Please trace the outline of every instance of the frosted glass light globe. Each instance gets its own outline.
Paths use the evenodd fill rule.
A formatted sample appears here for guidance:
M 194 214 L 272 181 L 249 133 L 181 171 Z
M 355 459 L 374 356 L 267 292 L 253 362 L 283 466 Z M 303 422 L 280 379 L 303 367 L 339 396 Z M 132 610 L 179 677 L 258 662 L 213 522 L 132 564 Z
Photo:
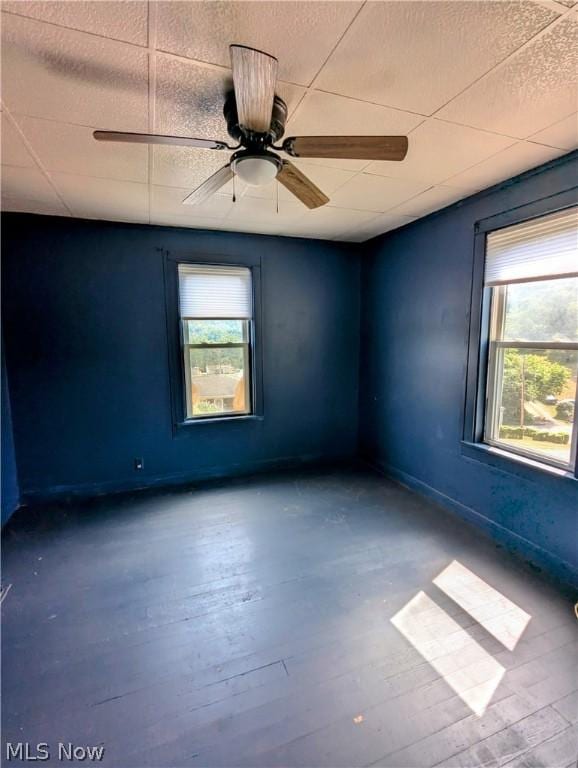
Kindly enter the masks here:
M 252 186 L 258 186 L 265 185 L 274 180 L 277 175 L 280 168 L 280 161 L 273 157 L 269 156 L 246 156 L 238 158 L 233 161 L 232 168 L 242 181 Z

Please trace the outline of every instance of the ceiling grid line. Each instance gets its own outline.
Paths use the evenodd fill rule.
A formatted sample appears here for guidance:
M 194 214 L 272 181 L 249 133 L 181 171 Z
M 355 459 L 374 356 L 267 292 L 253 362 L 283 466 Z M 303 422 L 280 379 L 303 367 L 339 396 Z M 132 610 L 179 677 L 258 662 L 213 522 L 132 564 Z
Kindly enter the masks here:
M 490 69 L 471 82 L 461 91 L 430 114 L 410 110 L 406 108 L 402 109 L 393 105 L 375 102 L 365 99 L 355 99 L 349 96 L 321 88 L 315 88 L 311 85 L 318 76 L 334 51 L 350 29 L 353 24 L 367 2 L 365 1 L 340 38 L 309 85 L 303 86 L 288 80 L 278 81 L 282 84 L 299 87 L 304 90 L 304 95 L 311 91 L 329 94 L 376 106 L 387 108 L 427 118 L 433 117 L 456 97 L 514 57 L 526 47 L 565 18 L 574 14 L 576 8 L 567 8 L 563 13 L 559 5 L 560 15 Z M 144 46 L 121 39 L 102 35 L 85 30 L 16 13 L 12 11 L 2 9 L 2 13 L 11 16 L 15 16 L 35 23 L 62 28 L 77 34 L 92 36 L 142 50 L 146 48 L 151 49 L 151 45 Z M 185 56 L 154 46 L 155 52 L 173 60 L 208 68 L 224 71 L 230 71 L 229 67 L 205 60 Z M 150 0 L 147 6 L 156 8 L 156 3 Z M 455 121 L 445 119 L 445 122 L 453 123 Z M 533 0 L 538 5 L 540 0 Z
M 91 36 L 101 40 L 108 40 L 132 47 L 136 48 L 142 51 L 147 49 L 148 45 L 142 45 L 123 39 L 97 33 L 89 30 L 81 29 L 63 24 L 43 19 L 38 19 L 32 16 L 1 8 L 1 13 L 10 16 L 14 16 L 30 22 L 35 22 L 39 24 L 66 30 L 72 32 Z M 81 2 L 81 0 L 64 0 L 67 2 Z M 44 0 L 50 2 L 55 2 L 58 0 Z M 27 0 L 18 0 L 24 4 Z
M 351 20 L 347 25 L 343 32 L 338 38 L 313 77 L 312 77 L 307 85 L 309 90 L 318 76 L 339 45 L 353 25 L 363 10 L 368 0 L 363 0 L 363 1 Z
M 538 131 L 530 135 L 530 137 L 525 141 L 529 141 L 532 143 L 536 143 L 542 146 L 552 146 L 541 142 L 536 142 L 532 141 L 533 136 L 535 136 L 544 131 L 548 130 L 556 125 L 561 122 L 569 119 L 575 116 L 576 112 L 570 112 L 561 119 L 556 120 Z M 578 93 L 577 95 L 577 103 L 578 101 Z
M 397 203 L 383 212 L 376 215 L 376 217 L 394 212 L 397 208 L 401 207 L 436 188 L 443 186 L 451 186 L 448 181 L 459 174 L 452 174 L 452 176 L 444 177 L 444 179 L 436 183 L 431 185 L 408 198 L 401 203 Z M 498 154 L 504 150 L 500 149 L 488 157 L 476 163 L 461 169 L 460 173 L 475 167 Z M 367 170 L 372 163 L 371 161 L 353 177 L 365 174 L 373 176 L 377 174 L 373 174 Z M 433 118 L 428 118 L 408 132 L 408 137 L 426 122 Z M 396 176 L 388 176 L 378 173 L 380 178 L 396 181 Z M 512 139 L 512 144 L 516 143 L 520 140 Z M 330 202 L 328 207 L 340 207 L 338 206 L 332 206 Z
M 307 85 L 301 97 L 292 112 L 295 113 L 309 92 L 310 93 L 313 89 L 313 84 L 318 76 L 325 66 L 328 60 L 329 60 L 341 41 L 345 36 L 365 6 L 368 0 L 363 0 L 363 1 L 351 20 L 333 46 L 320 66 Z
M 426 117 L 432 117 L 455 98 L 501 65 L 505 63 L 552 26 L 575 12 L 575 8 L 569 8 L 556 4 L 561 15 L 543 28 L 535 35 L 485 73 L 471 83 L 441 106 L 435 112 L 428 114 L 414 111 L 407 109 L 401 110 L 396 106 L 363 99 L 358 100 L 364 103 L 382 106 L 420 116 Z M 151 44 L 142 45 L 117 37 L 110 36 L 52 21 L 45 20 L 2 8 L 1 13 L 10 16 L 14 16 L 30 22 L 66 30 L 77 34 L 86 35 L 104 40 L 110 40 L 116 43 L 141 50 L 151 50 Z M 346 98 L 353 98 L 332 91 L 313 87 L 313 83 L 317 78 L 339 44 L 346 35 L 369 0 L 365 0 L 308 85 L 304 86 L 298 83 L 287 80 L 279 82 L 304 89 L 303 95 L 293 111 L 295 111 L 304 96 L 311 91 L 316 91 Z M 158 47 L 154 46 L 154 51 L 173 60 L 202 67 L 214 68 L 218 70 L 229 71 L 229 67 L 205 60 L 186 56 Z M 150 15 L 150 8 L 154 6 L 156 14 L 157 4 L 152 0 L 148 0 L 147 5 Z M 541 4 L 539 0 L 532 1 Z M 446 122 L 454 122 L 447 119 Z
M 479 128 L 454 120 L 450 120 L 446 118 L 437 117 L 435 114 L 425 119 L 441 123 L 446 123 L 449 125 L 465 128 L 473 128 L 479 131 L 501 137 L 510 138 L 513 142 L 520 141 L 520 138 L 510 134 L 486 128 Z M 453 99 L 448 102 L 450 105 Z
M 70 216 L 74 215 L 72 211 L 61 194 L 49 173 L 44 167 L 37 154 L 14 118 L 4 102 L 2 102 L 2 111 L 5 114 L 11 125 L 18 134 L 21 140 L 38 170 L 43 176 L 48 183 L 58 199 Z M 5 164 L 2 158 L 2 164 Z M 11 165 L 9 163 L 5 165 Z
M 539 30 L 530 35 L 530 37 L 517 46 L 503 57 L 491 67 L 487 70 L 468 82 L 463 88 L 466 89 L 479 78 L 483 77 L 490 71 L 502 62 L 506 61 L 533 38 L 538 33 L 549 27 L 553 23 L 559 21 L 561 16 L 566 16 L 572 9 L 568 10 L 565 6 L 563 10 L 559 5 L 555 9 L 549 6 L 544 6 L 543 0 L 531 0 L 531 2 L 523 2 L 519 3 L 520 7 L 533 5 L 542 7 L 558 15 L 549 21 L 545 22 L 544 26 Z M 324 69 L 327 68 L 331 58 L 335 56 L 339 53 L 345 54 L 350 57 L 354 54 L 351 48 L 347 51 L 340 51 L 339 48 L 344 48 L 344 45 L 347 41 L 345 34 L 331 57 L 325 62 Z M 375 13 L 375 9 L 382 5 L 386 5 L 378 2 L 368 4 L 368 15 L 371 15 L 373 11 L 372 21 L 379 23 L 380 17 Z M 424 19 L 419 17 L 419 9 L 413 17 L 410 12 L 405 20 L 410 25 L 413 21 L 417 24 L 424 23 Z M 419 113 L 427 117 L 432 117 L 439 109 L 443 108 L 443 103 L 440 107 L 439 105 L 434 109 L 420 111 Z M 320 76 L 324 74 L 323 69 L 317 76 L 314 82 L 318 90 L 326 90 L 323 86 Z M 399 7 L 404 5 L 411 6 L 411 2 L 407 3 L 401 2 L 392 2 L 392 7 Z M 426 6 L 430 3 L 426 2 L 416 2 L 415 5 L 418 9 L 422 6 Z M 349 38 L 358 30 L 354 30 L 352 25 L 348 28 Z M 448 103 L 454 98 L 464 89 L 460 89 L 460 91 L 455 93 L 445 102 Z M 450 0 L 450 3 L 439 2 L 439 7 L 447 6 L 452 4 Z M 374 70 L 376 62 L 372 58 L 368 59 L 371 63 Z M 382 101 L 375 102 L 370 102 L 382 105 L 386 105 L 386 103 Z M 513 5 L 513 3 L 504 2 L 505 7 Z M 430 8 L 436 5 L 435 0 L 431 2 Z M 411 111 L 406 104 L 403 108 L 404 110 Z M 329 90 L 328 92 L 343 94 L 343 91 L 336 92 Z M 520 22 L 520 26 L 522 27 L 523 20 L 521 17 Z M 360 44 L 360 40 L 355 40 L 358 46 Z M 480 3 L 480 7 L 484 7 L 484 2 Z M 404 33 L 398 27 L 397 32 Z M 365 32 L 369 35 L 369 30 L 365 28 Z M 341 75 L 345 74 L 343 68 L 341 70 Z M 443 18 L 439 20 L 443 25 Z M 359 13 L 356 19 L 359 20 Z M 359 22 L 362 28 L 364 25 Z M 371 41 L 375 44 L 378 41 Z M 389 102 L 387 106 L 392 106 Z M 460 3 L 455 4 L 459 7 Z M 432 19 L 429 19 L 431 24 Z M 419 56 L 419 49 L 417 52 Z M 468 5 L 466 3 L 462 5 Z M 397 106 L 399 109 L 399 104 Z
M 321 93 L 360 102 L 371 106 L 382 107 L 399 112 L 405 113 L 426 119 L 432 116 L 425 113 L 418 112 L 407 108 L 402 109 L 394 105 L 371 101 L 370 99 L 357 99 L 348 95 L 320 88 L 314 88 L 312 87 L 307 90 L 311 92 Z M 415 0 L 406 0 L 409 2 L 413 2 Z M 395 1 L 407 1 L 405 0 L 392 0 Z M 436 0 L 432 0 L 432 2 L 436 2 Z
M 435 117 L 442 110 L 453 102 L 460 96 L 478 83 L 482 82 L 492 74 L 510 63 L 522 52 L 550 32 L 554 28 L 560 24 L 567 18 L 575 14 L 575 8 L 570 8 L 565 12 L 561 12 L 559 17 L 554 19 L 522 44 L 501 61 L 484 73 L 478 78 L 474 80 L 458 93 L 456 94 L 444 104 L 434 111 L 430 117 Z M 455 122 L 451 121 L 446 120 L 446 122 Z

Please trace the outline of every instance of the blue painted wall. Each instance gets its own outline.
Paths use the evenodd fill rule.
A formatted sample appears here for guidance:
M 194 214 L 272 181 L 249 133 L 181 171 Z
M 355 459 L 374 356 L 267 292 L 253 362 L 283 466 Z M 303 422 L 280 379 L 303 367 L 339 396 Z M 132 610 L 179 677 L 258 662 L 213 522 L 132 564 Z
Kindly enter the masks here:
M 4 353 L 4 346 L 2 343 L 1 358 L 1 446 L 1 524 L 5 522 L 17 508 L 19 501 L 19 490 L 13 438 L 13 429 L 10 400 Z
M 359 262 L 353 247 L 318 241 L 187 230 L 10 214 L 3 216 L 3 307 L 7 364 L 10 377 L 15 441 L 21 491 L 24 498 L 74 491 L 104 491 L 262 469 L 296 459 L 348 457 L 357 451 L 358 352 L 359 342 Z M 183 436 L 173 437 L 171 422 L 163 263 L 159 248 L 182 252 L 226 255 L 232 259 L 258 253 L 262 256 L 264 420 L 196 425 Z M 145 472 L 134 472 L 133 458 L 144 456 Z
M 390 474 L 442 502 L 534 560 L 567 577 L 578 578 L 578 482 L 564 478 L 551 477 L 540 472 L 518 472 L 515 467 L 492 466 L 461 453 L 467 357 L 474 226 L 476 221 L 576 186 L 578 178 L 578 160 L 574 156 L 564 163 L 471 199 L 365 244 L 362 250 L 362 342 L 360 372 L 360 447 L 362 454 Z
M 520 469 L 508 462 L 492 466 L 463 453 L 461 442 L 467 354 L 474 222 L 575 186 L 578 173 L 576 157 L 478 196 L 359 247 L 316 241 L 126 225 L 11 214 L 3 216 L 3 312 L 11 401 L 3 397 L 3 408 L 11 402 L 20 489 L 24 499 L 71 492 L 91 493 L 263 469 L 296 460 L 353 456 L 357 451 L 393 476 L 442 502 L 533 560 L 577 580 L 578 483 Z M 259 252 L 262 256 L 263 342 L 265 420 L 197 425 L 183 437 L 172 436 L 162 255 L 159 248 L 190 253 L 219 254 L 235 259 Z M 9 428 L 2 435 L 10 507 L 18 496 Z M 133 457 L 145 457 L 143 474 L 133 470 Z M 10 416 L 3 413 L 3 426 L 10 425 Z

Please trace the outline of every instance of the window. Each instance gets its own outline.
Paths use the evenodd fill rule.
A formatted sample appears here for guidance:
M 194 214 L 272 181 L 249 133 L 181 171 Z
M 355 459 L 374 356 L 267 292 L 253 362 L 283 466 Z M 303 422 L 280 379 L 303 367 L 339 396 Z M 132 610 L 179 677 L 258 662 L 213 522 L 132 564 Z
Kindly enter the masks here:
M 185 419 L 202 419 L 252 414 L 252 365 L 253 311 L 251 269 L 244 267 L 178 264 L 179 300 L 185 392 Z
M 568 469 L 575 464 L 577 433 L 576 408 L 578 368 L 578 208 L 571 208 L 487 233 L 484 283 L 489 327 L 487 353 L 485 411 L 483 423 L 483 439 L 487 444 L 552 465 Z

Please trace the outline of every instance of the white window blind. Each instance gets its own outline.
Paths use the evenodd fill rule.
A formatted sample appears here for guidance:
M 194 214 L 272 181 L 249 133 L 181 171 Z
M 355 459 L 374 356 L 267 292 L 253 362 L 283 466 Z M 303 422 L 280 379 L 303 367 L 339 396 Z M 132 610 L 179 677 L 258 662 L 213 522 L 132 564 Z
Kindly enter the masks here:
M 251 269 L 240 267 L 180 264 L 178 268 L 179 276 L 179 294 L 180 314 L 182 318 L 191 318 L 250 319 L 252 315 Z
M 556 277 L 578 276 L 578 207 L 574 207 L 489 233 L 486 242 L 485 284 L 491 286 Z

